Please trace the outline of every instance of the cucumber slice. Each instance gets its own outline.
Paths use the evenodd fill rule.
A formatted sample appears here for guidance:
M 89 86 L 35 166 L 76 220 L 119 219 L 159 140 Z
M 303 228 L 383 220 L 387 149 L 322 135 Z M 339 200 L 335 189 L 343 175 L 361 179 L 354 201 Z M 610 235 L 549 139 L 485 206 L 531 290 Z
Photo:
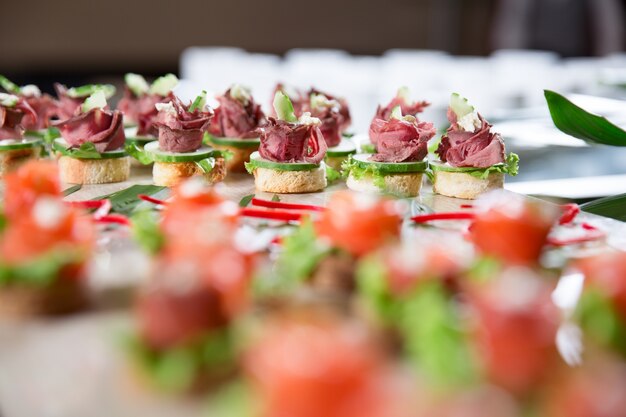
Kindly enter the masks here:
M 356 147 L 352 141 L 343 138 L 339 145 L 327 149 L 326 155 L 329 157 L 339 157 L 351 155 L 356 153 Z
M 450 107 L 456 115 L 458 120 L 471 113 L 475 110 L 473 106 L 469 104 L 468 100 L 457 93 L 452 93 L 450 101 Z
M 260 156 L 259 152 L 253 152 L 250 157 L 250 162 L 247 163 L 247 165 L 250 169 L 259 168 L 265 168 L 280 171 L 308 171 L 318 169 L 320 165 L 311 163 L 301 162 L 297 162 L 291 163 L 283 162 L 283 163 L 271 161 L 265 159 Z
M 141 144 L 157 140 L 157 138 L 153 136 L 141 136 L 137 135 L 137 127 L 135 126 L 133 127 L 127 127 L 124 129 L 127 143 L 128 142 L 134 142 L 141 143 Z
M 397 97 L 404 100 L 405 102 L 410 103 L 410 89 L 406 86 L 402 86 L 397 90 L 396 97 Z
M 82 111 L 86 113 L 93 109 L 99 108 L 102 109 L 107 106 L 107 103 L 104 91 L 102 90 L 97 90 L 86 99 L 82 105 Z
M 220 137 L 217 137 L 210 135 L 206 136 L 207 141 L 211 144 L 223 146 L 227 146 L 237 148 L 258 148 L 260 144 L 260 138 L 248 138 L 244 139 L 240 138 Z
M 19 86 L 12 82 L 4 76 L 0 74 L 0 85 L 3 89 L 12 94 L 20 94 L 21 90 Z
M 69 149 L 69 144 L 65 140 L 61 138 L 56 138 L 52 143 L 52 149 L 66 156 L 72 157 L 78 159 L 110 159 L 126 157 L 127 155 L 124 149 L 120 149 L 98 153 L 94 151 L 92 156 L 91 153 L 93 152 L 86 153 L 80 152 L 79 149 Z
M 392 110 L 390 117 L 392 119 L 402 120 L 403 118 L 401 107 L 402 106 L 395 106 Z
M 115 86 L 108 84 L 90 84 L 77 87 L 73 87 L 67 90 L 67 95 L 72 98 L 84 98 L 89 96 L 99 90 L 103 91 L 106 99 L 110 98 L 115 94 L 116 90 Z
M 152 94 L 156 94 L 162 96 L 167 96 L 177 85 L 179 81 L 177 77 L 173 74 L 170 73 L 156 79 L 149 88 L 149 92 Z
M 206 146 L 203 146 L 194 152 L 182 153 L 169 152 L 160 150 L 158 141 L 154 141 L 146 144 L 144 147 L 144 152 L 151 157 L 154 162 L 174 163 L 183 162 L 196 162 L 210 157 L 217 158 L 224 157 L 221 151 L 218 151 Z
M 465 167 L 454 167 L 450 165 L 444 163 L 440 161 L 430 161 L 429 165 L 433 171 L 456 172 L 460 173 L 479 172 L 483 172 L 491 167 L 487 168 Z M 499 166 L 503 166 L 506 164 L 497 164 L 493 166 L 495 167 Z
M 18 103 L 19 99 L 16 95 L 3 93 L 0 93 L 0 105 L 4 106 L 5 107 L 12 107 L 16 105 Z
M 206 104 L 206 99 L 207 91 L 203 90 L 200 95 L 199 94 L 193 102 L 188 111 L 191 113 L 197 110 L 202 111 L 204 108 Z
M 150 87 L 145 79 L 142 75 L 131 73 L 127 73 L 125 76 L 125 82 L 128 87 L 133 93 L 136 96 L 140 96 L 145 94 L 149 92 Z
M 24 149 L 35 148 L 33 147 L 43 146 L 43 142 L 37 138 L 26 138 L 24 139 L 8 139 L 0 140 L 0 151 L 8 151 Z
M 356 154 L 351 157 L 354 162 L 363 169 L 367 169 L 368 166 L 376 168 L 381 174 L 391 174 L 414 173 L 424 172 L 428 167 L 428 162 L 427 160 L 411 162 L 405 162 L 391 163 L 370 161 L 369 158 L 372 154 Z
M 287 95 L 281 91 L 277 91 L 274 98 L 273 102 L 273 106 L 278 118 L 285 121 L 292 123 L 296 123 L 298 120 L 295 114 L 293 105 L 291 101 Z

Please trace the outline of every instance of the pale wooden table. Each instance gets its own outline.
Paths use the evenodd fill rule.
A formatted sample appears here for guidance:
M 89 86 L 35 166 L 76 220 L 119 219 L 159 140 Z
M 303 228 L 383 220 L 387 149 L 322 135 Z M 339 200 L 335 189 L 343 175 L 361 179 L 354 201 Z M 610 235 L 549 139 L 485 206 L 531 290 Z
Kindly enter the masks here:
M 155 395 L 141 387 L 128 369 L 119 340 L 131 327 L 131 317 L 127 308 L 99 310 L 60 319 L 41 319 L 22 323 L 0 322 L 0 416 L 5 417 L 75 417 L 196 416 L 201 414 L 206 405 L 203 400 L 179 400 Z M 143 279 L 148 261 L 127 239 L 123 231 L 101 240 L 104 249 L 99 251 L 96 264 L 92 271 L 91 284 L 97 293 L 120 290 L 135 285 Z M 150 172 L 143 169 L 135 172 L 130 182 L 97 186 L 85 186 L 79 191 L 69 196 L 68 200 L 89 199 L 123 189 L 135 183 L 150 183 Z M 244 175 L 230 176 L 219 188 L 226 197 L 237 202 L 244 196 L 255 192 L 251 177 Z M 610 232 L 609 244 L 626 250 L 626 224 L 584 213 L 585 219 Z M 421 196 L 414 200 L 438 211 L 456 211 L 465 201 L 434 195 L 426 187 Z M 281 201 L 325 205 L 333 191 L 346 188 L 344 183 L 340 182 L 320 193 L 301 195 L 281 195 Z M 273 194 L 256 193 L 259 197 L 269 199 Z

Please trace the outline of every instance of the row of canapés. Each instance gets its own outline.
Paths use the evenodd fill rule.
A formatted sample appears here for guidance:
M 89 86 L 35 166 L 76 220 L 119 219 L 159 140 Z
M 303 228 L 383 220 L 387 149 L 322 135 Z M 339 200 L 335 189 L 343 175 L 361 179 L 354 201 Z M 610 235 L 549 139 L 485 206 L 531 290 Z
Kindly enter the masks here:
M 170 198 L 132 216 L 133 236 L 150 252 L 150 275 L 137 292 L 133 309 L 134 324 L 127 339 L 129 372 L 120 372 L 111 390 L 129 402 L 137 395 L 141 404 L 146 396 L 136 385 L 183 396 L 190 391 L 211 399 L 206 415 L 248 417 L 288 416 L 299 417 L 519 417 L 531 415 L 551 417 L 624 417 L 626 412 L 626 347 L 626 253 L 612 250 L 597 237 L 572 238 L 577 232 L 592 233 L 573 205 L 564 210 L 503 191 L 492 191 L 456 213 L 424 214 L 411 217 L 406 202 L 345 190 L 335 192 L 324 207 L 254 199 L 245 209 L 217 195 L 217 190 L 194 177 L 173 188 Z M 104 201 L 64 202 L 57 167 L 52 161 L 31 161 L 6 176 L 6 191 L 0 226 L 0 318 L 73 311 L 86 306 L 86 270 L 95 253 L 99 228 L 93 220 L 104 220 L 111 204 Z M 586 243 L 580 259 L 570 258 L 548 268 L 540 261 L 558 245 Z M 266 223 L 256 231 L 244 215 L 258 212 L 293 222 L 290 227 L 277 229 Z M 434 222 L 423 228 L 418 226 L 431 220 L 457 218 L 460 230 Z M 99 207 L 92 215 L 83 209 Z M 69 347 L 88 351 L 88 345 Z M 112 362 L 114 370 L 127 369 Z
M 213 110 L 207 105 L 205 92 L 186 105 L 172 91 L 179 80 L 171 74 L 158 78 L 150 85 L 138 74 L 127 74 L 124 96 L 114 112 L 108 108 L 107 101 L 116 91 L 109 85 L 90 85 L 68 89 L 57 84 L 57 100 L 41 94 L 35 86 L 19 87 L 2 77 L 0 83 L 8 93 L 1 96 L 0 154 L 4 171 L 24 160 L 39 155 L 44 143 L 33 136 L 47 137 L 58 157 L 63 180 L 69 183 L 89 184 L 125 181 L 130 173 L 130 155 L 143 164 L 153 164 L 154 184 L 172 186 L 191 176 L 202 175 L 211 183 L 222 181 L 228 171 L 247 171 L 254 175 L 257 190 L 278 193 L 299 193 L 320 191 L 326 187 L 329 175 L 336 178 L 340 170 L 347 178 L 348 187 L 359 191 L 382 192 L 402 196 L 417 196 L 420 191 L 424 172 L 433 180 L 435 192 L 454 197 L 471 199 L 488 190 L 502 187 L 505 174 L 517 174 L 517 155 L 507 155 L 501 135 L 491 132 L 491 126 L 463 97 L 452 94 L 448 115 L 450 127 L 439 142 L 435 143 L 436 130 L 432 123 L 420 121 L 417 116 L 429 103 L 420 101 L 412 102 L 404 88 L 385 106 L 379 106 L 369 128 L 369 144 L 355 144 L 346 133 L 351 121 L 347 101 L 314 89 L 307 92 L 289 91 L 281 85 L 277 85 L 270 117 L 266 116 L 246 88 L 235 85 L 216 98 L 220 105 Z M 434 155 L 428 160 L 429 142 Z

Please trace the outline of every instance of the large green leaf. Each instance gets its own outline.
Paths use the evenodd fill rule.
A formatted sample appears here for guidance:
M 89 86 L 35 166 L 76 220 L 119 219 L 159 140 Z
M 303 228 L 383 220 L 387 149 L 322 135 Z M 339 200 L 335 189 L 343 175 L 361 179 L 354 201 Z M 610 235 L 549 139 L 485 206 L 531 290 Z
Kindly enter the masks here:
M 156 194 L 167 188 L 165 187 L 153 185 L 146 185 L 138 184 L 111 194 L 101 196 L 94 199 L 97 200 L 109 199 L 111 201 L 112 207 L 111 211 L 128 216 L 134 212 L 137 207 L 142 201 L 138 196 L 138 195 L 142 194 L 150 196 L 156 195 Z
M 601 144 L 615 146 L 626 146 L 626 131 L 612 123 L 604 117 L 590 113 L 573 103 L 563 96 L 553 91 L 548 90 L 544 90 L 544 94 L 548 105 L 553 122 L 558 129 L 567 134 L 585 141 L 592 144 Z
M 580 206 L 583 211 L 607 217 L 622 221 L 626 221 L 626 194 L 621 194 L 619 195 L 606 197 L 591 201 Z

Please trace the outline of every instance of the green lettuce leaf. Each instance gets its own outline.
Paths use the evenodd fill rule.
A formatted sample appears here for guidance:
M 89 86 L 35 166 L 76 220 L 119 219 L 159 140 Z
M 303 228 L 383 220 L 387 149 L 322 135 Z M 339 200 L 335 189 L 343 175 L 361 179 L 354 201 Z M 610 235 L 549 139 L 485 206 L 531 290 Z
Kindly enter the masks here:
M 590 113 L 573 103 L 563 96 L 553 91 L 548 90 L 544 90 L 544 94 L 549 108 L 552 119 L 556 127 L 563 132 L 569 135 L 585 141 L 591 144 L 601 144 L 613 146 L 626 146 L 626 131 L 611 122 L 604 117 Z
M 162 248 L 165 242 L 165 237 L 159 228 L 158 216 L 153 210 L 143 210 L 135 213 L 131 218 L 132 228 L 132 235 L 136 242 L 149 253 L 154 254 L 158 253 Z
M 95 145 L 91 142 L 85 142 L 78 148 L 68 148 L 58 147 L 54 149 L 63 155 L 80 159 L 101 159 L 102 155 L 97 151 Z
M 58 248 L 29 261 L 15 265 L 0 263 L 0 286 L 11 284 L 23 284 L 42 287 L 49 285 L 59 278 L 61 270 L 68 265 L 82 261 L 84 258 L 84 252 L 65 248 Z
M 136 142 L 130 142 L 125 145 L 125 152 L 143 165 L 148 165 L 154 162 L 154 161 L 151 155 L 145 152 L 143 147 Z
M 379 168 L 372 164 L 365 167 L 360 166 L 356 161 L 350 157 L 342 162 L 342 170 L 344 178 L 349 176 L 347 175 L 351 175 L 357 180 L 367 177 L 371 177 L 374 185 L 383 191 L 385 188 L 385 176 L 381 173 Z
M 338 180 L 342 177 L 342 175 L 339 171 L 335 170 L 332 166 L 326 165 L 325 169 L 327 182 L 332 183 Z

